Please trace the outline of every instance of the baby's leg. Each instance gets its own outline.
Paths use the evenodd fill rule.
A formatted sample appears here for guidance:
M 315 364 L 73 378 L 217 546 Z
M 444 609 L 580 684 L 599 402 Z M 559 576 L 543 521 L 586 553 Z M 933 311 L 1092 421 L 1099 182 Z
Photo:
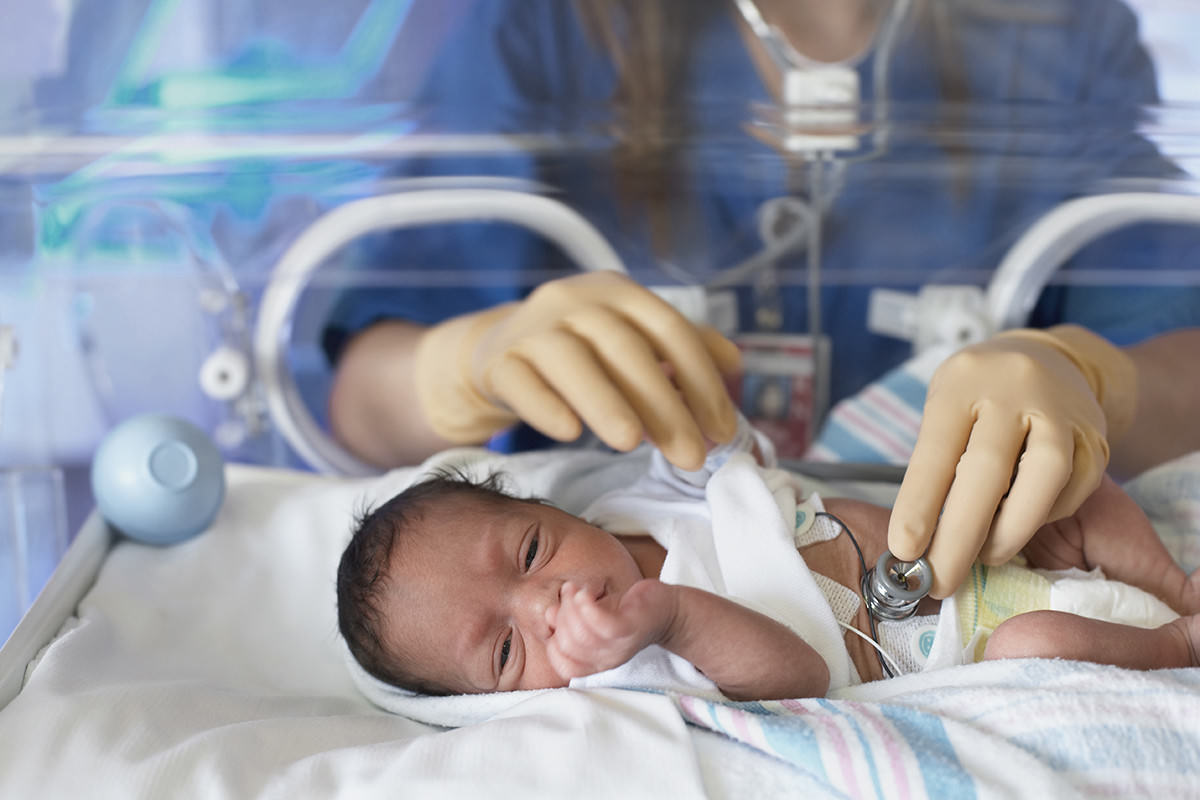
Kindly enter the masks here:
M 1051 658 L 1055 657 L 1106 664 L 1132 669 L 1155 669 L 1200 666 L 1200 615 L 1179 618 L 1158 628 L 1148 629 L 1091 619 L 1064 612 L 1046 610 L 1027 613 L 1013 617 L 998 626 L 988 639 L 984 659 L 1036 657 Z
M 1073 567 L 1087 570 L 1099 566 L 1108 578 L 1135 586 L 1153 594 L 1179 613 L 1186 615 L 1200 612 L 1200 570 L 1189 578 L 1170 556 L 1146 516 L 1127 493 L 1106 476 L 1100 486 L 1073 516 L 1042 526 L 1023 551 L 1032 566 L 1050 569 L 1065 569 Z

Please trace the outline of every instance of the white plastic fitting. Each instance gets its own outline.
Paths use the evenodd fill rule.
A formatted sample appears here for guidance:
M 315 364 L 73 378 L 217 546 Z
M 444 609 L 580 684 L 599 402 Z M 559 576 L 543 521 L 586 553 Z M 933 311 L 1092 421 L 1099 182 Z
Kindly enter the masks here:
M 886 289 L 873 289 L 869 300 L 868 330 L 913 341 L 917 354 L 937 344 L 949 344 L 956 348 L 981 340 L 1000 330 L 1024 326 L 1050 276 L 1085 245 L 1119 228 L 1145 222 L 1200 225 L 1200 196 L 1136 192 L 1090 196 L 1065 202 L 1044 215 L 1012 246 L 994 273 L 985 293 L 973 286 L 926 286 L 917 295 Z
M 914 353 L 921 353 L 935 347 L 948 346 L 952 350 L 987 339 L 996 329 L 988 315 L 983 290 L 971 285 L 930 285 L 924 287 L 916 294 L 884 289 L 874 289 L 869 296 L 867 328 L 873 332 L 913 341 Z
M 250 380 L 250 363 L 248 358 L 243 352 L 226 345 L 216 349 L 206 358 L 201 367 L 199 377 L 201 388 L 209 397 L 221 401 L 230 401 L 240 396 L 247 390 Z

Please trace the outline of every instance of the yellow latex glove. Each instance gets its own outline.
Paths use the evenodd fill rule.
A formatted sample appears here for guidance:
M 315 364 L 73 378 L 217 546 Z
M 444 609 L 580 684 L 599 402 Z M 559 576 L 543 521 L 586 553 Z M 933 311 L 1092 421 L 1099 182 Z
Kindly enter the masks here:
M 552 438 L 566 442 L 578 438 L 585 422 L 601 440 L 619 451 L 631 450 L 647 436 L 672 463 L 689 470 L 702 466 L 707 448 L 705 439 L 725 443 L 736 433 L 736 412 L 720 377 L 737 369 L 741 359 L 737 346 L 709 327 L 694 325 L 658 296 L 624 276 L 608 272 L 593 272 L 556 280 L 540 286 L 523 301 L 448 320 L 424 333 L 416 352 L 417 391 L 426 420 L 441 437 L 456 443 L 477 443 L 520 419 Z
M 1064 325 L 1045 330 L 1013 330 L 955 353 L 936 370 L 929 385 L 920 431 L 889 522 L 889 548 L 899 559 L 910 560 L 924 554 L 932 566 L 934 598 L 954 593 L 978 555 L 987 564 L 1003 563 L 1018 553 L 1042 524 L 1071 515 L 1099 485 L 1110 457 L 1107 436 L 1119 436 L 1132 421 L 1136 399 L 1136 369 L 1131 358 L 1107 341 L 1077 326 Z

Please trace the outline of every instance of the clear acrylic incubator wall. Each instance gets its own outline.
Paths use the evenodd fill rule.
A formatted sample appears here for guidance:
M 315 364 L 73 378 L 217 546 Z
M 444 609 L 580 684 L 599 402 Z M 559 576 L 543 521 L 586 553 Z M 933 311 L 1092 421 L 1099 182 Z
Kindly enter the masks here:
M 924 348 L 977 341 L 1002 327 L 1076 320 L 1123 344 L 1144 336 L 1187 300 L 1200 309 L 1200 106 L 1144 102 L 1135 95 L 1067 98 L 1033 87 L 1014 100 L 932 93 L 960 81 L 1002 80 L 1011 18 L 959 20 L 959 39 L 926 39 L 906 2 L 889 9 L 867 59 L 790 73 L 777 98 L 763 85 L 749 96 L 730 81 L 697 79 L 720 55 L 686 57 L 684 72 L 648 106 L 594 75 L 488 78 L 485 52 L 474 66 L 454 60 L 466 29 L 484 23 L 491 3 L 370 1 L 330 3 L 144 1 L 29 5 L 14 14 L 30 41 L 0 61 L 0 456 L 5 502 L 0 530 L 0 594 L 0 632 L 7 634 L 91 504 L 86 473 L 97 444 L 114 425 L 143 411 L 176 414 L 207 430 L 229 461 L 319 469 L 281 428 L 280 415 L 300 414 L 325 431 L 333 360 L 355 327 L 391 315 L 431 324 L 452 310 L 517 299 L 544 281 L 614 263 L 695 318 L 716 326 L 743 346 L 745 370 L 729 386 L 749 418 L 769 432 L 787 458 L 804 458 L 826 411 Z M 603 64 L 597 39 L 574 54 L 530 54 L 541 39 L 516 25 L 489 42 L 524 64 Z M 288 250 L 320 220 L 329 228 L 303 271 L 276 272 Z M 1063 51 L 1025 69 L 1031 75 L 1103 70 L 1084 54 Z M 403 212 L 372 209 L 330 218 L 356 203 L 392 195 L 410 198 Z M 1050 19 L 1045 26 L 1083 26 L 1080 19 Z M 943 70 L 922 83 L 921 67 Z

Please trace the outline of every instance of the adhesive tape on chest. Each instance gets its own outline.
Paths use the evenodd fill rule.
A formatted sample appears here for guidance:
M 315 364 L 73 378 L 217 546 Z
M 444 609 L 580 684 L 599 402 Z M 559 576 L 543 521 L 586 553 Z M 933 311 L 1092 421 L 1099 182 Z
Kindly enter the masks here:
M 817 495 L 813 494 L 807 500 L 796 505 L 794 533 L 794 545 L 799 549 L 814 544 L 835 539 L 840 533 L 841 529 L 835 522 L 827 517 L 819 516 L 817 512 L 823 510 L 823 505 Z
M 836 620 L 841 623 L 850 624 L 860 608 L 861 600 L 858 593 L 827 576 L 813 572 L 815 582 L 829 604 Z

